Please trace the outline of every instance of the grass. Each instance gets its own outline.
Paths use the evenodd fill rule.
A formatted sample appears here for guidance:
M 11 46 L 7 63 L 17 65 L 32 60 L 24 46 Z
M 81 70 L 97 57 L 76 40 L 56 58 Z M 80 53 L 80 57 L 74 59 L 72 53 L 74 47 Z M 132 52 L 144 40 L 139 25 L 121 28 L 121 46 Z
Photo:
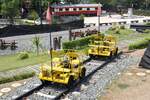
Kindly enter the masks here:
M 147 47 L 150 42 L 150 38 L 144 38 L 146 39 L 136 41 L 135 43 L 129 44 L 129 48 L 128 46 L 129 50 L 139 49 L 143 49 Z
M 41 54 L 37 56 L 36 53 L 29 53 L 29 58 L 27 59 L 22 60 L 18 59 L 19 54 L 11 55 L 0 56 L 0 72 L 3 71 L 14 69 L 22 67 L 25 67 L 29 65 L 33 65 L 42 63 L 50 61 L 50 56 L 48 54 L 44 53 Z M 56 56 L 55 54 L 54 56 Z
M 112 30 L 113 29 L 110 29 L 108 30 L 104 33 L 112 35 L 116 37 L 117 37 L 118 41 L 120 41 L 126 39 L 132 39 L 128 36 L 131 35 L 136 32 L 134 32 L 134 31 L 130 29 L 126 29 L 125 27 L 125 29 L 121 29 L 118 27 Z
M 118 87 L 121 89 L 125 89 L 129 87 L 129 85 L 127 84 L 120 84 L 122 83 L 118 84 Z
M 14 76 L 8 77 L 0 77 L 0 84 L 6 83 L 14 81 L 16 81 L 29 78 L 29 77 L 33 77 L 35 74 L 35 72 L 29 72 L 25 73 L 21 73 Z

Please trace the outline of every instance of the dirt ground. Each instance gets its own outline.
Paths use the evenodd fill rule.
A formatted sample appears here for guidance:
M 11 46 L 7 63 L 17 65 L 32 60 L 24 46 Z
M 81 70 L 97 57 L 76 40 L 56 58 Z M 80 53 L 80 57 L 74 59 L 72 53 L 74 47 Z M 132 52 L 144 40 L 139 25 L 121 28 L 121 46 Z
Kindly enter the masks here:
M 129 66 L 129 68 L 125 71 L 120 74 L 119 78 L 113 81 L 111 85 L 109 85 L 106 89 L 106 91 L 104 95 L 98 98 L 100 100 L 150 100 L 150 70 L 141 68 L 139 68 L 138 63 L 137 65 Z M 131 53 L 126 53 L 132 56 L 141 56 L 141 58 L 145 50 L 138 50 L 136 51 L 135 51 Z

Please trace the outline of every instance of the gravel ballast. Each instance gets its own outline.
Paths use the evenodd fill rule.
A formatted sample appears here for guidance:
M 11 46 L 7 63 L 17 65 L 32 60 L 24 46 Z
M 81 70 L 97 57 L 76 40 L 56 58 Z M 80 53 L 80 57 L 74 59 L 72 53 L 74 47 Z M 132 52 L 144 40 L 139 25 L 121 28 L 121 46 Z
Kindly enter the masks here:
M 136 64 L 139 62 L 140 58 L 130 57 L 124 55 L 122 56 L 118 59 L 117 59 L 113 62 L 109 64 L 100 70 L 95 73 L 88 82 L 83 83 L 80 88 L 81 89 L 77 89 L 77 91 L 74 91 L 68 94 L 65 98 L 67 98 L 73 100 L 84 100 L 88 99 L 93 100 L 91 99 L 95 100 L 97 97 L 102 95 L 106 86 L 111 83 L 113 79 L 117 78 L 117 76 L 121 74 L 118 73 L 120 73 L 131 65 Z
M 98 71 L 91 77 L 80 86 L 77 86 L 73 92 L 71 92 L 64 97 L 72 100 L 76 100 L 81 99 L 79 100 L 92 99 L 96 99 L 98 95 L 99 96 L 102 95 L 106 86 L 111 83 L 113 79 L 115 79 L 119 74 L 117 73 L 122 73 L 120 72 L 127 68 L 129 68 L 127 67 L 134 64 L 138 64 L 136 63 L 139 62 L 140 58 L 131 57 L 129 56 L 123 55 L 121 56 L 111 63 L 104 67 Z M 28 90 L 33 89 L 38 85 L 42 85 L 41 84 L 40 80 L 36 77 L 34 77 L 28 82 L 22 86 L 18 88 L 14 91 L 12 91 L 8 94 L 0 97 L 0 100 L 12 100 L 16 98 L 17 98 L 17 96 L 21 95 L 25 92 L 28 92 Z M 103 62 L 99 61 L 95 61 L 93 60 L 91 64 L 89 62 L 84 65 L 86 66 L 90 66 L 85 68 L 88 68 L 88 71 L 91 70 L 93 70 Z M 29 99 L 33 98 L 39 100 L 42 98 L 42 100 L 47 100 L 47 98 L 43 96 L 43 97 L 40 96 L 35 93 L 32 98 L 31 96 Z M 44 88 L 46 89 L 42 89 L 39 93 L 41 93 L 40 92 L 44 94 L 51 93 L 51 88 Z M 57 90 L 53 92 L 60 93 Z M 90 72 L 86 72 L 88 73 Z M 53 94 L 52 95 L 53 97 Z

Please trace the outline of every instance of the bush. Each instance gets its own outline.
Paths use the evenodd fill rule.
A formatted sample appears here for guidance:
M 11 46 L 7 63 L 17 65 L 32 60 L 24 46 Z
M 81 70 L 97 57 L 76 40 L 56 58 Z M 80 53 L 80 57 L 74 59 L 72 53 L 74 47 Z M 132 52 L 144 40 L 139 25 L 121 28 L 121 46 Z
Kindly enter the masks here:
M 22 73 L 11 77 L 1 77 L 0 80 L 0 84 L 6 83 L 14 81 L 16 81 L 24 79 L 31 77 L 33 77 L 35 74 L 35 72 L 30 72 L 26 73 Z
M 29 58 L 29 54 L 26 52 L 22 52 L 20 53 L 18 58 L 21 60 L 23 60 Z
M 118 29 L 114 31 L 114 34 L 120 34 L 120 33 L 119 29 Z
M 146 16 L 150 16 L 150 11 L 148 10 L 133 10 L 133 14 L 136 15 L 141 15 L 144 16 L 142 15 Z
M 125 27 L 126 26 L 122 25 L 121 24 L 120 29 L 125 29 Z
M 150 29 L 146 29 L 145 31 L 144 29 L 144 33 L 150 33 Z
M 146 25 L 150 25 L 150 21 L 149 23 L 146 23 Z
M 94 36 L 88 36 L 90 37 L 85 37 L 80 39 L 68 42 L 64 42 L 63 45 L 63 49 L 79 49 L 83 47 L 88 45 L 90 42 L 90 40 L 94 38 Z
M 34 20 L 38 18 L 39 17 L 37 12 L 34 10 L 33 10 L 30 12 L 29 13 L 28 19 L 30 20 Z
M 135 43 L 129 45 L 129 50 L 139 49 L 143 49 L 147 47 L 150 42 L 150 38 L 145 38 L 145 39 L 138 41 Z
M 117 27 L 111 27 L 107 30 L 109 30 L 113 31 L 117 29 Z

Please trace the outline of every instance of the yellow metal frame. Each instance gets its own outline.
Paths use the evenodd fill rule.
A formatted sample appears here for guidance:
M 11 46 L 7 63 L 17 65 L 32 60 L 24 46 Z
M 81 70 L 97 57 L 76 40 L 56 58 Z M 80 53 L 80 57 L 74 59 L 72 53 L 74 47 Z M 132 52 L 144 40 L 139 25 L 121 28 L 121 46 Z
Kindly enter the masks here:
M 65 64 L 64 66 L 62 62 L 64 61 L 58 62 L 53 66 L 51 68 L 50 66 L 45 64 L 42 66 L 41 67 L 41 71 L 39 75 L 39 79 L 47 81 L 59 83 L 64 84 L 68 84 L 69 80 L 70 77 L 73 76 L 74 80 L 80 79 L 79 78 L 81 74 L 81 71 L 83 67 L 80 58 L 79 60 L 79 56 L 76 52 L 75 54 L 75 51 L 68 51 L 66 54 L 66 55 L 69 59 L 68 58 L 68 63 L 66 64 L 70 64 L 66 67 L 68 68 L 65 68 Z M 77 68 L 74 67 L 76 66 Z M 58 59 L 57 61 L 59 61 Z
M 113 56 L 115 54 L 117 50 L 116 43 L 116 38 L 110 35 L 106 35 L 108 36 L 104 36 L 102 40 L 96 41 L 98 40 L 95 40 L 89 45 L 90 49 L 88 50 L 88 54 L 94 56 L 111 56 L 111 51 Z

